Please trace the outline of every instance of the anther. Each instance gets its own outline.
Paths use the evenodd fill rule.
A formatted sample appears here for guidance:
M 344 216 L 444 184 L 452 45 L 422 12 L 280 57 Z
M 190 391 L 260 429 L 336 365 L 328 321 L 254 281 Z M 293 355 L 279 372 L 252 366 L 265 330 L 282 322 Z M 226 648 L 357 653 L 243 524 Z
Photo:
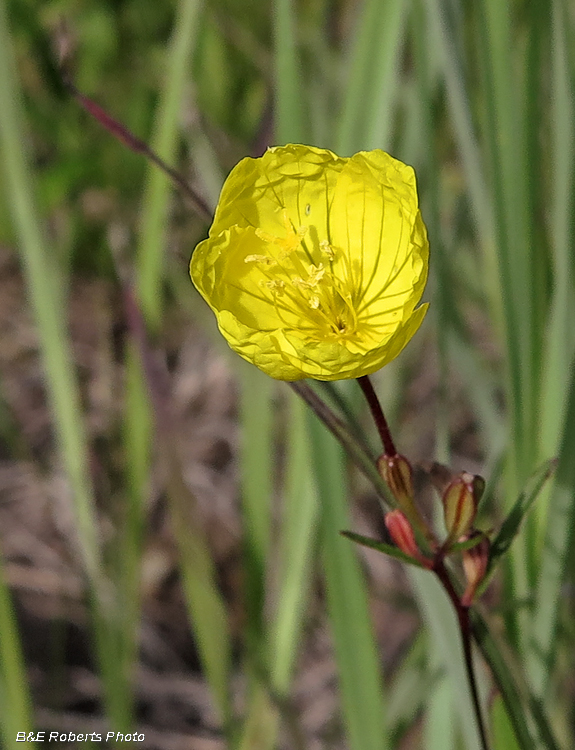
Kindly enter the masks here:
M 258 263 L 262 263 L 269 266 L 277 265 L 277 261 L 272 258 L 268 256 L 256 254 L 252 254 L 245 257 L 244 262 L 247 263 L 254 262 Z

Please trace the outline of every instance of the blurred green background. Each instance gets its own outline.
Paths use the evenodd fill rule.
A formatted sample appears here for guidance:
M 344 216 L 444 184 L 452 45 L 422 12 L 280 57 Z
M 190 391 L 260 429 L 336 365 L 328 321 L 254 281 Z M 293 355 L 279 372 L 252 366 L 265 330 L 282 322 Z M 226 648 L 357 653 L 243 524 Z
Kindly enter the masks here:
M 337 532 L 348 527 L 375 537 L 384 531 L 375 490 L 349 465 L 341 448 L 283 384 L 273 383 L 230 353 L 188 278 L 189 256 L 208 228 L 158 169 L 113 138 L 65 91 L 58 68 L 62 59 L 77 87 L 175 166 L 213 208 L 225 175 L 243 155 L 260 155 L 268 145 L 302 141 L 343 154 L 380 147 L 415 167 L 431 245 L 430 312 L 421 330 L 402 356 L 374 378 L 400 450 L 416 462 L 434 460 L 484 475 L 489 483 L 479 525 L 496 528 L 540 463 L 557 456 L 558 464 L 483 602 L 521 680 L 526 730 L 517 735 L 484 663 L 479 670 L 493 749 L 571 747 L 575 741 L 574 660 L 575 341 L 574 212 L 575 10 L 567 0 L 203 0 L 42 0 L 2 0 L 0 7 L 0 542 L 3 562 L 0 590 L 0 731 L 4 748 L 16 747 L 17 732 L 58 731 L 60 746 L 81 746 L 69 733 L 143 732 L 145 747 L 199 750 L 289 748 L 472 750 L 479 747 L 453 614 L 429 574 L 414 575 L 375 553 L 360 552 Z M 376 446 L 356 385 L 348 382 L 323 395 L 350 410 Z M 556 740 L 537 732 L 537 712 L 545 714 Z M 422 503 L 431 517 L 437 504 L 422 482 Z

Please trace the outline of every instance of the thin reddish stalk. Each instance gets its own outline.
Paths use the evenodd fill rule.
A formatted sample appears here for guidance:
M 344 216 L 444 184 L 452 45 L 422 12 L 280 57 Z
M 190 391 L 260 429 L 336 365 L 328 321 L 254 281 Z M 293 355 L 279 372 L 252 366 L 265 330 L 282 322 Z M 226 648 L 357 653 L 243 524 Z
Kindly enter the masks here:
M 134 135 L 123 125 L 112 117 L 98 104 L 81 93 L 69 79 L 65 76 L 64 81 L 66 87 L 82 107 L 104 127 L 109 133 L 135 153 L 141 154 L 151 161 L 167 175 L 178 188 L 187 195 L 191 202 L 195 211 L 208 223 L 212 222 L 213 214 L 206 202 L 189 184 L 182 175 L 163 161 L 145 142 Z
M 380 436 L 383 446 L 385 455 L 393 457 L 397 452 L 385 417 L 380 402 L 371 382 L 367 375 L 357 378 L 359 384 L 365 396 Z
M 473 662 L 472 649 L 472 631 L 470 619 L 469 607 L 462 605 L 442 558 L 439 555 L 436 559 L 433 569 L 456 610 L 462 641 L 466 671 L 469 684 L 482 747 L 482 750 L 489 750 L 486 729 L 484 724 Z

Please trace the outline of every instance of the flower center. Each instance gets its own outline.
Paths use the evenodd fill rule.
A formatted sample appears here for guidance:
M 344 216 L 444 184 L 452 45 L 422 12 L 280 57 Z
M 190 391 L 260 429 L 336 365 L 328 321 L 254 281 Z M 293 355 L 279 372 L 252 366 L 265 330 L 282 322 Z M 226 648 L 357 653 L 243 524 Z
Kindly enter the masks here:
M 345 254 L 333 248 L 327 240 L 312 241 L 308 226 L 301 226 L 296 231 L 285 210 L 282 216 L 286 232 L 284 237 L 276 237 L 256 228 L 256 235 L 269 246 L 270 254 L 250 254 L 243 260 L 247 263 L 256 263 L 264 278 L 259 280 L 259 285 L 270 293 L 278 315 L 287 327 L 297 327 L 311 337 L 317 339 L 335 338 L 339 339 L 351 337 L 356 333 L 358 325 L 357 315 L 353 303 L 353 291 Z

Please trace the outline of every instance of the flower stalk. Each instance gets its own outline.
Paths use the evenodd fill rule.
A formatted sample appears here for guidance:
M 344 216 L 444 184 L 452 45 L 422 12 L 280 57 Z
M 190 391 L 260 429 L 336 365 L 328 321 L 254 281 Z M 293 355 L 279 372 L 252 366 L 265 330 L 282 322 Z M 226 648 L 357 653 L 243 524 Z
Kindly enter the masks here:
M 366 399 L 382 442 L 385 456 L 393 457 L 397 455 L 397 451 L 391 435 L 387 421 L 384 414 L 378 397 L 368 376 L 362 376 L 357 379 Z

